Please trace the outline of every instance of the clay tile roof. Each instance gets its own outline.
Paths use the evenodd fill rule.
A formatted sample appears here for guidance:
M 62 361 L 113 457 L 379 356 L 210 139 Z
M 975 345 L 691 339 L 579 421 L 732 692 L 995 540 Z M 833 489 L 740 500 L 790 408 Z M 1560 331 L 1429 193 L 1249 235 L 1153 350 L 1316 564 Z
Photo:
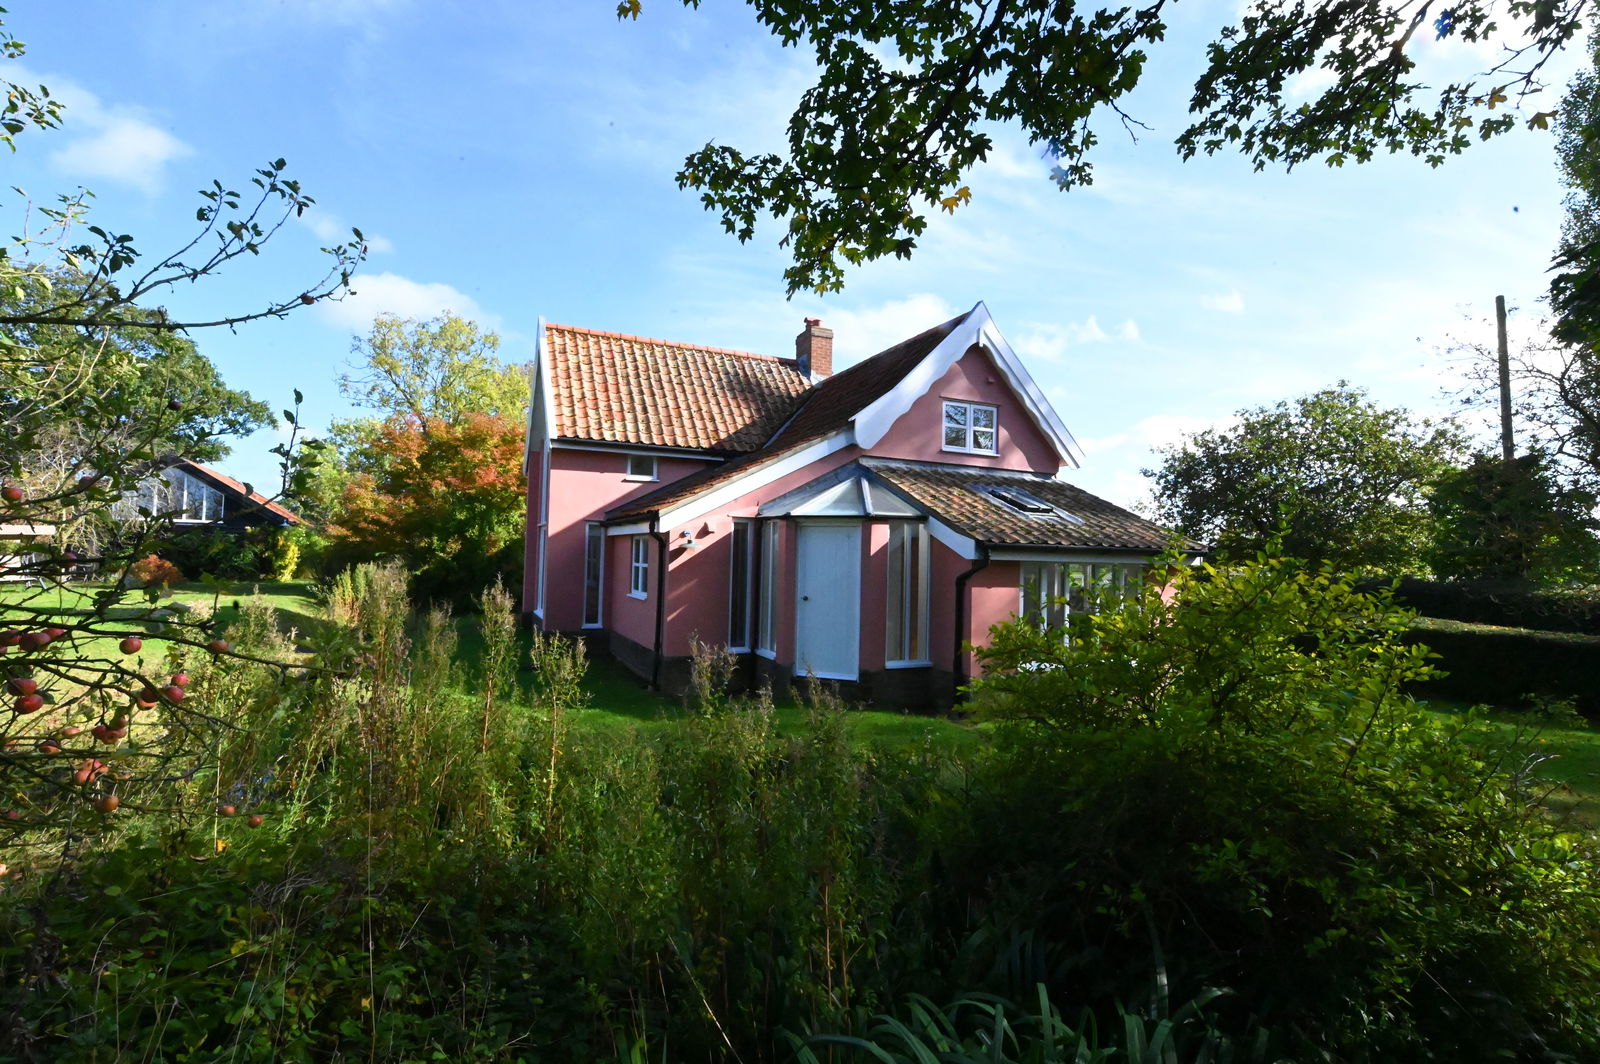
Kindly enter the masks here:
M 992 546 L 1160 551 L 1168 547 L 1172 534 L 1160 526 L 1065 482 L 1034 474 L 987 470 L 972 467 L 899 462 L 867 458 L 861 463 L 885 482 L 959 532 Z M 988 488 L 1020 488 L 1039 500 L 1076 517 L 1076 521 L 1054 514 L 1023 514 L 988 494 Z M 1179 544 L 1183 550 L 1201 552 L 1205 545 L 1184 538 Z
M 845 426 L 850 418 L 893 388 L 965 318 L 963 314 L 891 347 L 824 380 L 817 385 L 792 419 L 772 442 L 775 447 L 784 447 L 826 435 Z
M 728 482 L 807 443 L 845 427 L 852 416 L 890 390 L 925 357 L 965 318 L 964 314 L 887 349 L 828 378 L 811 388 L 794 414 L 760 451 L 743 454 L 722 464 L 691 475 L 636 498 L 608 512 L 607 519 L 616 520 L 664 510 Z
M 759 449 L 790 416 L 810 385 L 792 360 L 547 323 L 544 334 L 555 436 L 572 439 L 741 453 Z
M 176 464 L 195 470 L 223 485 L 262 509 L 292 524 L 302 524 L 304 519 L 281 505 L 268 499 L 257 492 L 250 491 L 244 483 L 201 464 L 188 459 L 179 459 Z

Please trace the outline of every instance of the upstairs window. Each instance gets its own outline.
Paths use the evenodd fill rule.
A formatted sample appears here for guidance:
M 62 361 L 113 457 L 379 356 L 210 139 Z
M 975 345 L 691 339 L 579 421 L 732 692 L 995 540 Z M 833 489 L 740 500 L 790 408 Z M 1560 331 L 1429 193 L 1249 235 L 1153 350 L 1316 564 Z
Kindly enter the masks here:
M 657 457 L 652 455 L 629 454 L 627 458 L 627 468 L 625 479 L 636 481 L 654 481 L 658 479 L 657 466 Z
M 989 405 L 947 399 L 943 403 L 943 450 L 980 454 L 997 454 L 997 408 Z

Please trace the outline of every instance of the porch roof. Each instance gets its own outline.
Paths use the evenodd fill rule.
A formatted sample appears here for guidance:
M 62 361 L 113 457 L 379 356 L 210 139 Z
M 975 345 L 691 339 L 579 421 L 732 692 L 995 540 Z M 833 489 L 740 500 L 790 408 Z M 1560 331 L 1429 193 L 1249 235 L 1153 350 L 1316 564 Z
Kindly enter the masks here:
M 1141 517 L 1063 481 L 1038 474 L 951 465 L 864 458 L 859 463 L 878 478 L 955 531 L 989 546 L 1053 549 L 1092 549 L 1159 553 L 1173 544 L 1173 533 Z M 1206 549 L 1204 545 L 1180 536 L 1176 544 L 1181 550 L 1198 553 Z

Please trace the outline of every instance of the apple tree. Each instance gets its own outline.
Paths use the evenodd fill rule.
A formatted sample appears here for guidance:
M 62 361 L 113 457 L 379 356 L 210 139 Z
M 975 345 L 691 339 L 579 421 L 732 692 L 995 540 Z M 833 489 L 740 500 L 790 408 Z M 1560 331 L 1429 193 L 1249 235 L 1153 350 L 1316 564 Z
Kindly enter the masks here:
M 197 329 L 285 315 L 342 293 L 365 251 L 360 233 L 330 249 L 320 278 L 220 316 L 192 320 L 172 315 L 155 304 L 173 286 L 214 275 L 242 256 L 253 256 L 311 200 L 278 159 L 257 170 L 242 192 L 216 182 L 201 191 L 192 237 L 169 253 L 146 255 L 132 237 L 92 222 L 86 191 L 30 210 L 0 249 L 0 543 L 0 847 L 73 845 L 118 811 L 160 805 L 175 793 L 171 787 L 201 772 L 218 736 L 232 727 L 226 707 L 197 694 L 190 673 L 235 653 L 202 612 L 188 610 L 131 576 L 132 565 L 164 534 L 173 514 L 144 513 L 114 548 L 86 557 L 56 532 L 82 516 L 104 512 L 134 489 L 152 461 L 173 451 L 207 457 L 220 453 L 216 436 L 258 423 L 270 415 L 259 403 L 224 386 L 186 337 Z M 15 151 L 18 137 L 51 129 L 69 117 L 45 88 L 17 85 L 0 75 L 8 101 L 0 113 L 0 139 Z M 0 25 L 0 62 L 21 56 L 23 46 Z M 293 441 L 281 448 L 286 475 L 294 473 Z M 104 579 L 88 586 L 75 579 L 87 565 Z

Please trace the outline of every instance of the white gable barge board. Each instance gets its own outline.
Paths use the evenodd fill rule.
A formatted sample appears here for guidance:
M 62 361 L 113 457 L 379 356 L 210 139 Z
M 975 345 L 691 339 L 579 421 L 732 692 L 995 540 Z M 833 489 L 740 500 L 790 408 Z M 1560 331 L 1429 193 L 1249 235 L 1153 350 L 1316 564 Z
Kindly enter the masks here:
M 846 429 L 761 464 L 727 482 L 660 512 L 657 526 L 665 530 L 702 518 L 718 511 L 738 498 L 799 470 L 852 444 L 852 434 Z
M 857 442 L 866 450 L 881 440 L 891 428 L 975 343 L 987 351 L 1030 418 L 1052 446 L 1064 465 L 1080 466 L 1080 448 L 992 320 L 984 303 L 980 301 L 919 364 L 888 392 L 853 416 Z
M 529 459 L 536 441 L 542 445 L 548 445 L 553 420 L 545 344 L 546 321 L 541 315 L 537 321 L 535 344 L 535 370 L 530 376 L 530 397 L 528 426 L 525 442 L 523 469 L 525 477 L 529 471 Z

